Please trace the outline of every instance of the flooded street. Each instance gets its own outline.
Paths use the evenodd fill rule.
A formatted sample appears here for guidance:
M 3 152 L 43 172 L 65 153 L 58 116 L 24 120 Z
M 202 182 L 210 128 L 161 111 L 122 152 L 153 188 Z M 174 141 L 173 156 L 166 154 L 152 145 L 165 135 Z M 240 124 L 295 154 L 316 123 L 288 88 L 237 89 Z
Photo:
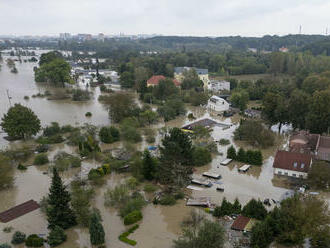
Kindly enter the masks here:
M 92 88 L 93 99 L 85 102 L 74 102 L 70 100 L 48 100 L 44 98 L 32 98 L 33 95 L 46 90 L 55 93 L 57 89 L 34 82 L 33 69 L 35 63 L 16 63 L 18 74 L 10 73 L 9 69 L 4 62 L 0 73 L 0 116 L 6 113 L 10 106 L 7 96 L 7 89 L 11 98 L 11 104 L 20 103 L 32 109 L 40 119 L 43 127 L 56 120 L 60 125 L 68 124 L 80 126 L 84 123 L 88 123 L 98 126 L 110 124 L 107 110 L 97 99 L 100 94 L 99 88 Z M 271 198 L 277 200 L 288 190 L 275 183 L 272 165 L 276 149 L 283 146 L 286 140 L 280 136 L 277 145 L 267 150 L 263 150 L 264 162 L 261 167 L 253 166 L 245 175 L 236 171 L 240 163 L 233 162 L 226 166 L 221 166 L 220 162 L 226 158 L 226 150 L 231 145 L 222 146 L 218 144 L 218 154 L 214 156 L 211 164 L 196 169 L 194 176 L 199 176 L 206 171 L 210 171 L 220 173 L 222 177 L 221 181 L 225 188 L 224 192 L 216 192 L 216 184 L 209 188 L 198 191 L 185 190 L 186 193 L 196 197 L 206 196 L 211 197 L 213 203 L 220 204 L 224 196 L 231 202 L 237 197 L 243 205 L 252 198 L 260 199 Z M 180 224 L 183 219 L 190 212 L 191 208 L 185 206 L 185 200 L 180 200 L 175 206 L 163 206 L 148 204 L 143 210 L 143 219 L 140 224 L 140 228 L 129 236 L 138 242 L 136 248 L 171 248 L 172 240 L 177 238 L 181 231 Z M 0 212 L 31 199 L 40 201 L 42 197 L 47 195 L 50 184 L 50 179 L 47 166 L 29 166 L 26 171 L 15 170 L 15 182 L 12 188 L 0 191 Z M 92 201 L 92 205 L 100 210 L 106 235 L 106 248 L 126 248 L 130 246 L 118 240 L 118 236 L 127 229 L 115 209 L 104 207 L 104 193 L 108 188 L 112 188 L 121 183 L 127 178 L 127 174 L 112 174 L 107 176 L 105 184 L 95 189 L 95 197 Z M 46 235 L 48 233 L 46 216 L 39 209 L 6 223 L 0 223 L 0 241 L 5 242 L 10 242 L 13 232 L 18 230 L 29 234 L 34 233 Z M 224 118 L 211 115 L 202 107 L 189 107 L 187 114 L 192 112 L 197 119 L 210 117 L 227 124 L 231 124 L 230 128 L 224 130 L 219 127 L 214 127 L 211 135 L 214 140 L 227 139 L 236 147 L 248 148 L 247 144 L 233 142 L 233 133 L 237 126 L 238 118 Z M 69 247 L 90 247 L 89 234 L 86 228 L 75 227 L 67 231 L 68 241 L 58 247 L 64 248 Z M 76 168 L 60 173 L 66 185 L 75 175 L 101 165 L 97 162 L 92 160 L 83 160 L 81 169 Z M 157 131 L 163 127 L 180 127 L 190 122 L 186 116 L 181 116 L 176 119 L 165 123 L 156 124 L 151 127 Z M 57 144 L 52 146 L 47 155 L 51 161 L 60 150 L 72 154 L 76 153 L 76 147 L 72 147 L 65 144 Z M 22 142 L 12 142 L 11 144 L 3 138 L 5 134 L 0 133 L 0 149 L 12 147 Z M 124 146 L 123 142 L 117 142 L 109 145 L 105 143 L 101 145 L 102 150 L 117 148 Z M 144 140 L 134 147 L 142 152 L 149 144 Z M 14 231 L 10 233 L 4 233 L 2 229 L 8 226 L 14 227 Z M 160 143 L 161 137 L 158 133 L 156 137 L 156 145 Z M 86 112 L 90 112 L 94 115 L 90 118 L 84 117 Z M 24 100 L 24 96 L 29 96 L 30 100 Z

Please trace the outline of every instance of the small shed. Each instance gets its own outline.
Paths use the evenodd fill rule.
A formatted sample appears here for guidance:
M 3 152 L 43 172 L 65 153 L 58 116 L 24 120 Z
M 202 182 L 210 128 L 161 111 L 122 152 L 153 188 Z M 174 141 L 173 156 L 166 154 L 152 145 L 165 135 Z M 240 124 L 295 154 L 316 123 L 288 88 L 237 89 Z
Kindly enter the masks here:
M 238 231 L 251 231 L 252 227 L 255 223 L 255 220 L 241 215 L 239 216 L 238 216 L 234 222 L 231 227 L 231 229 Z

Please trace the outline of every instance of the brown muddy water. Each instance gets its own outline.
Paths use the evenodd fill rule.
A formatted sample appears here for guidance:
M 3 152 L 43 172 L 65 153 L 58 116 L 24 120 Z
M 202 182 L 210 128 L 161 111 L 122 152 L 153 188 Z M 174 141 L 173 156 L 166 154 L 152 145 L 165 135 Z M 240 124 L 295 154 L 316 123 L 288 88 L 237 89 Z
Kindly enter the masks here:
M 67 100 L 51 101 L 45 98 L 30 98 L 33 94 L 47 90 L 54 92 L 58 90 L 42 84 L 34 83 L 33 72 L 34 63 L 24 63 L 20 64 L 16 62 L 18 74 L 12 74 L 4 62 L 0 74 L 0 117 L 10 108 L 6 93 L 7 88 L 11 97 L 11 104 L 21 103 L 31 108 L 39 117 L 43 126 L 55 121 L 61 124 L 81 125 L 86 122 L 97 126 L 110 124 L 107 111 L 96 99 L 100 93 L 98 88 L 92 89 L 94 98 L 84 103 Z M 217 183 L 213 187 L 197 191 L 185 190 L 194 197 L 205 196 L 211 197 L 213 203 L 220 204 L 224 196 L 232 202 L 237 197 L 243 204 L 252 198 L 258 198 L 262 200 L 266 198 L 280 199 L 283 193 L 287 191 L 281 181 L 274 179 L 272 165 L 274 154 L 277 148 L 285 145 L 286 139 L 281 136 L 277 145 L 270 149 L 262 151 L 265 158 L 262 167 L 253 167 L 245 174 L 238 173 L 237 169 L 240 164 L 233 162 L 227 166 L 221 166 L 220 162 L 225 159 L 227 147 L 218 145 L 219 154 L 214 156 L 213 161 L 209 165 L 197 168 L 193 176 L 200 176 L 203 171 L 213 171 L 222 174 L 221 180 L 226 190 L 221 193 L 216 190 Z M 173 239 L 177 238 L 181 230 L 179 225 L 183 219 L 191 210 L 182 199 L 174 206 L 155 206 L 151 204 L 144 208 L 143 213 L 144 217 L 139 227 L 130 237 L 138 242 L 137 248 L 167 248 L 171 247 Z M 44 174 L 48 169 L 48 165 L 39 167 L 31 166 L 25 171 L 15 171 L 15 182 L 12 188 L 0 191 L 0 212 L 30 199 L 38 201 L 49 192 L 50 179 L 48 174 Z M 112 174 L 107 176 L 105 185 L 97 188 L 92 204 L 100 210 L 103 218 L 103 224 L 106 234 L 106 247 L 111 248 L 125 248 L 129 246 L 119 241 L 118 237 L 126 228 L 115 209 L 104 207 L 104 199 L 103 195 L 106 190 L 124 181 L 130 175 L 124 174 Z M 17 230 L 27 233 L 47 234 L 47 219 L 39 209 L 7 223 L 0 223 L 0 242 L 10 242 L 13 232 Z M 188 107 L 188 113 L 192 112 L 196 118 L 211 117 L 225 123 L 233 125 L 228 129 L 224 130 L 219 127 L 214 127 L 212 137 L 216 140 L 223 138 L 229 139 L 234 146 L 248 148 L 245 143 L 234 143 L 232 135 L 238 124 L 239 117 L 224 118 L 209 114 L 202 107 Z M 59 247 L 63 248 L 68 247 L 91 247 L 87 228 L 76 227 L 67 231 L 68 241 Z M 83 160 L 81 169 L 71 169 L 61 174 L 66 185 L 75 176 L 101 165 L 92 160 Z M 165 124 L 161 123 L 152 126 L 153 129 L 157 130 L 163 127 L 179 127 L 190 122 L 185 115 Z M 57 152 L 62 151 L 74 154 L 76 148 L 63 144 L 53 145 L 48 154 L 51 161 Z M 3 139 L 4 134 L 0 134 L 0 149 L 23 145 L 19 142 L 10 143 Z M 125 146 L 121 141 L 110 145 L 101 145 L 102 150 Z M 134 147 L 138 150 L 143 150 L 149 145 L 144 140 Z M 8 234 L 4 233 L 1 229 L 11 225 L 15 230 Z M 85 112 L 93 112 L 92 118 L 85 118 Z M 161 137 L 158 133 L 155 144 L 159 144 Z M 29 100 L 24 100 L 25 95 L 30 96 Z

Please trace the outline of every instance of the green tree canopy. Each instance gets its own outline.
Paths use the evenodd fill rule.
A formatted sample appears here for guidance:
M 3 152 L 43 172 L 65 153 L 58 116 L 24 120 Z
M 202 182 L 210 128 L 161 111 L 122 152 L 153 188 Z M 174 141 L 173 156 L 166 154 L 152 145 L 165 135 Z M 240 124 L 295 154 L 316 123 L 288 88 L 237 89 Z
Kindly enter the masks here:
M 39 119 L 32 110 L 20 104 L 15 104 L 14 106 L 9 108 L 8 113 L 3 116 L 1 124 L 0 124 L 4 131 L 11 137 L 26 138 L 37 134 L 41 128 Z

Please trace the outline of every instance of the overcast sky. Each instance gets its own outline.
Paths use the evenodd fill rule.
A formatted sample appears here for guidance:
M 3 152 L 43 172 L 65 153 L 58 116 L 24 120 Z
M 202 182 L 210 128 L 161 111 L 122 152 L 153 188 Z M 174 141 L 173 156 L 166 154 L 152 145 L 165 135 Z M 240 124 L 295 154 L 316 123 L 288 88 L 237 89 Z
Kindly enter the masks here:
M 131 34 L 150 34 L 154 33 L 168 35 L 220 36 L 236 35 L 249 36 L 262 36 L 266 34 L 276 35 L 294 34 L 299 32 L 299 25 L 302 25 L 302 34 L 325 34 L 326 27 L 330 27 L 330 0 L 204 0 L 0 0 L 0 35 L 56 35 L 61 32 L 80 33 L 89 33 L 96 34 L 101 32 L 105 34 L 116 34 L 120 33 Z

